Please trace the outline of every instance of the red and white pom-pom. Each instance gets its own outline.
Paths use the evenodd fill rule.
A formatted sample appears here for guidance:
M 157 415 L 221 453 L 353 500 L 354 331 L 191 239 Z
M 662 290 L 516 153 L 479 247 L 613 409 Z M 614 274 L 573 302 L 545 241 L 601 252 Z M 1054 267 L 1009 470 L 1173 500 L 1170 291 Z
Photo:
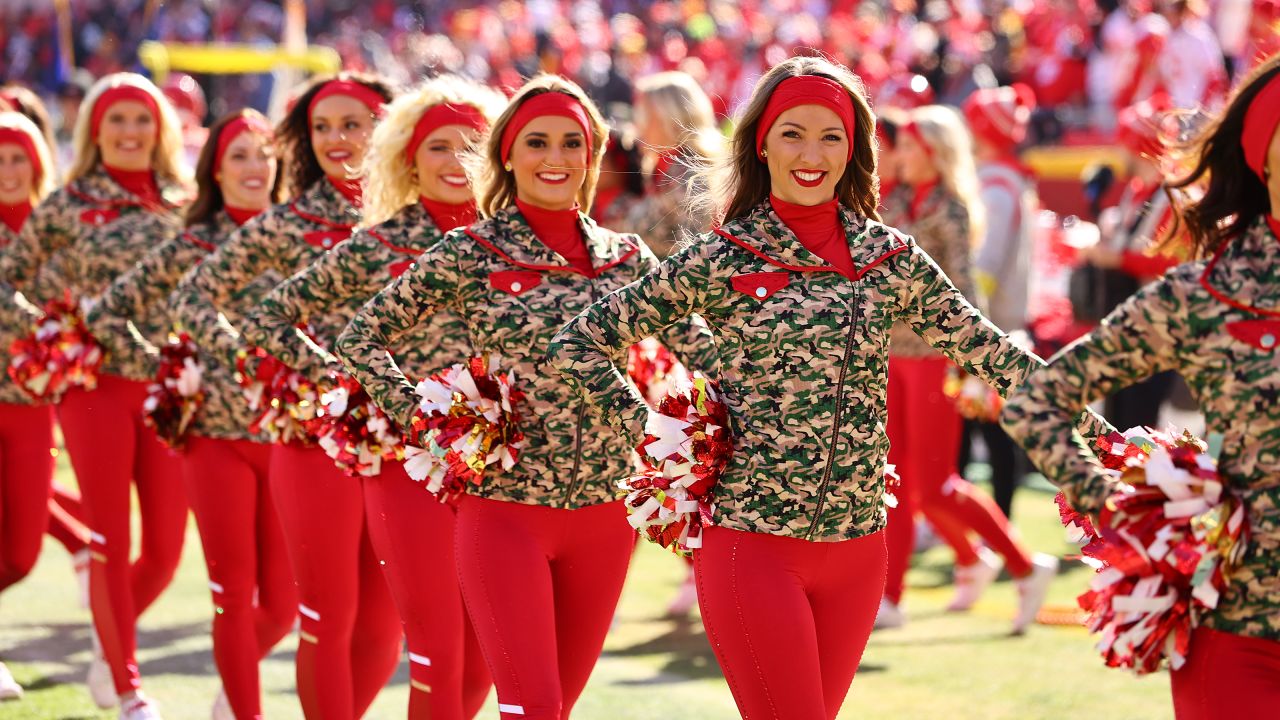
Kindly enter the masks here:
M 1167 661 L 1175 670 L 1185 662 L 1192 632 L 1204 611 L 1215 608 L 1229 572 L 1240 563 L 1247 542 L 1243 503 L 1227 492 L 1204 443 L 1187 433 L 1178 436 L 1145 428 L 1134 428 L 1122 434 L 1114 433 L 1098 440 L 1098 456 L 1120 481 L 1120 489 L 1108 498 L 1096 525 L 1069 508 L 1059 495 L 1059 505 L 1063 522 L 1085 534 L 1084 561 L 1097 569 L 1088 591 L 1078 597 L 1079 606 L 1090 614 L 1086 626 L 1101 637 L 1097 646 L 1108 666 L 1129 668 L 1141 675 L 1157 670 Z
M 318 443 L 335 464 L 349 476 L 375 476 L 380 474 L 383 460 L 400 460 L 404 458 L 403 444 L 399 434 L 385 414 L 377 406 L 359 383 L 346 374 L 334 373 L 332 388 L 321 395 L 321 416 L 316 433 Z
M 702 528 L 711 525 L 714 512 L 713 491 L 728 464 L 732 451 L 732 443 L 728 427 L 728 412 L 716 383 L 696 374 L 689 384 L 663 398 L 648 415 L 645 437 L 636 448 L 644 470 L 619 482 L 619 488 L 626 493 L 625 502 L 629 512 L 628 522 L 648 539 L 681 555 L 701 546 Z
M 204 367 L 198 362 L 198 349 L 187 333 L 176 336 L 170 336 L 165 346 L 160 349 L 161 356 L 155 381 L 148 386 L 148 393 L 143 405 L 145 423 L 154 429 L 159 439 L 169 447 L 177 449 L 184 445 L 187 433 L 199 410 L 204 404 L 206 396 L 203 386 Z
M 98 372 L 103 359 L 102 350 L 87 329 L 77 306 L 67 296 L 60 300 L 52 300 L 45 305 L 42 316 L 36 323 L 31 333 L 14 341 L 9 347 L 10 359 L 8 375 L 32 400 L 56 402 L 67 389 L 78 386 L 90 390 L 96 387 Z
M 293 442 L 307 443 L 312 441 L 321 417 L 319 405 L 319 391 L 315 384 L 262 349 L 256 347 L 251 354 L 259 360 L 255 371 L 251 376 L 246 369 L 247 354 L 237 359 L 237 377 L 250 408 L 258 414 L 248 428 L 253 433 L 264 432 L 272 442 L 286 443 Z
M 656 406 L 666 395 L 690 382 L 690 375 L 683 365 L 679 363 L 666 347 L 653 337 L 649 337 L 631 346 L 628 352 L 627 372 L 647 402 L 652 406 Z
M 525 438 L 519 427 L 518 405 L 525 395 L 515 387 L 514 372 L 500 373 L 498 356 L 473 358 L 465 364 L 457 364 L 423 380 L 415 387 L 421 401 L 411 424 L 409 445 L 405 446 L 405 470 L 413 480 L 425 483 L 427 490 L 452 501 L 470 484 L 479 485 L 487 468 L 497 465 L 506 471 L 515 467 L 525 443 Z
M 966 419 L 984 422 L 996 422 L 1003 408 L 1003 399 L 996 390 L 980 380 L 955 367 L 950 367 L 945 378 L 943 390 L 944 394 L 953 401 L 960 416 Z

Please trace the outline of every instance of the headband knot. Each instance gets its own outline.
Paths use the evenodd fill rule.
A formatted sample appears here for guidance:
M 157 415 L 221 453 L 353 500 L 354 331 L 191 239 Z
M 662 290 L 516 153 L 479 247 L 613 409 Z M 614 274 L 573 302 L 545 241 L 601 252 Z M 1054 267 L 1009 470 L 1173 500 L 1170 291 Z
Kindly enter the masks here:
M 856 127 L 855 109 L 848 89 L 833 79 L 817 75 L 802 75 L 784 79 L 773 91 L 765 107 L 756 131 L 756 145 L 757 157 L 763 159 L 764 142 L 768 132 L 783 112 L 797 106 L 815 104 L 829 108 L 839 116 L 849 143 L 848 160 L 852 160 L 854 147 L 854 131 Z

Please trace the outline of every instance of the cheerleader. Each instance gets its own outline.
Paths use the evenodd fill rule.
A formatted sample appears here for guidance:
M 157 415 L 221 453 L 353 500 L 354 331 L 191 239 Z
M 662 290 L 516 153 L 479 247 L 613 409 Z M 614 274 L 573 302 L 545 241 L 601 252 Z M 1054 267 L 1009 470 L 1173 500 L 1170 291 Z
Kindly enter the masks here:
M 513 470 L 488 469 L 483 484 L 470 486 L 459 507 L 456 528 L 457 563 L 462 592 L 496 688 L 502 717 L 567 718 L 599 655 L 621 591 L 634 539 L 612 484 L 632 470 L 630 447 L 605 431 L 583 400 L 552 373 L 544 358 L 555 330 L 593 301 L 654 269 L 657 259 L 636 236 L 615 234 L 588 219 L 608 128 L 596 108 L 577 85 L 554 75 L 539 75 L 517 92 L 492 129 L 476 184 L 482 221 L 451 233 L 362 308 L 337 342 L 338 353 L 352 374 L 400 427 L 409 428 L 418 398 L 390 350 L 429 323 L 439 309 L 447 309 L 465 321 L 470 354 L 499 356 L 502 370 L 512 369 L 526 400 L 520 409 L 526 446 Z M 667 344 L 678 352 L 687 346 L 682 337 Z M 704 367 L 699 358 L 685 358 L 689 367 Z
M 1071 429 L 1071 415 L 1089 403 L 1161 371 L 1175 370 L 1187 381 L 1211 431 L 1222 436 L 1218 467 L 1229 491 L 1245 504 L 1248 546 L 1240 566 L 1230 573 L 1216 609 L 1200 618 L 1200 625 L 1192 632 L 1186 664 L 1171 673 L 1172 697 L 1177 720 L 1270 717 L 1280 700 L 1280 480 L 1280 410 L 1273 399 L 1280 393 L 1280 356 L 1276 352 L 1280 324 L 1280 144 L 1280 57 L 1273 56 L 1244 79 L 1231 101 L 1191 146 L 1193 168 L 1172 187 L 1204 190 L 1193 203 L 1175 203 L 1175 224 L 1167 238 L 1184 231 L 1198 260 L 1175 268 L 1122 304 L 1093 331 L 1057 354 L 1050 366 L 1034 373 L 1007 404 L 1001 422 L 1078 511 L 1096 516 L 1117 484 Z
M 696 313 L 705 317 L 719 347 L 724 395 L 735 434 L 733 456 L 715 493 L 716 525 L 703 531 L 703 547 L 694 553 L 702 616 L 714 650 L 744 718 L 834 719 L 849 687 L 874 621 L 885 580 L 884 504 L 886 351 L 893 322 L 905 321 L 931 344 L 1005 393 L 1018 383 L 1037 360 L 1018 349 L 966 301 L 913 239 L 875 221 L 877 198 L 875 123 L 860 80 L 843 67 L 821 58 L 795 57 L 776 65 L 760 80 L 735 131 L 729 160 L 709 178 L 726 222 L 685 247 L 643 279 L 604 298 L 566 326 L 550 345 L 548 357 L 571 387 L 586 391 L 609 423 L 632 443 L 643 437 L 647 407 L 609 360 L 630 344 Z
M 438 243 L 445 232 L 471 224 L 476 218 L 475 201 L 457 156 L 471 146 L 502 108 L 503 98 L 495 92 L 452 76 L 433 79 L 388 105 L 386 117 L 373 132 L 365 157 L 364 228 L 274 290 L 244 325 L 246 339 L 291 366 L 319 378 L 326 370 L 326 355 L 318 349 L 332 347 L 338 333 L 365 301 L 409 268 L 415 257 Z M 315 500 L 316 533 L 327 533 L 326 544 L 359 548 L 362 528 L 366 528 L 402 618 L 408 645 L 411 673 L 409 718 L 461 719 L 477 714 L 491 686 L 479 648 L 465 618 L 453 550 L 454 510 L 410 479 L 400 463 L 385 463 L 368 478 L 341 478 L 341 490 Z M 467 359 L 466 326 L 453 313 L 443 312 L 396 343 L 398 367 L 416 378 Z M 323 329 L 305 342 L 294 329 L 301 324 Z
M 226 322 L 240 305 L 237 298 L 268 272 L 282 279 L 302 269 L 348 237 L 360 219 L 361 189 L 355 174 L 384 103 L 393 98 L 385 82 L 365 75 L 344 75 L 312 81 L 280 124 L 275 134 L 287 152 L 288 184 L 293 201 L 272 206 L 242 227 L 184 278 L 172 299 L 177 313 L 203 352 L 252 378 L 258 369 L 242 335 L 247 323 Z M 361 504 L 359 484 L 341 473 L 319 447 L 303 440 L 273 446 L 268 473 L 272 502 L 278 514 L 299 596 L 300 640 L 296 665 L 298 696 L 307 718 L 350 718 L 362 715 L 398 664 L 399 634 L 394 606 L 365 533 L 362 516 L 325 516 L 340 503 Z M 334 336 L 341 327 L 320 325 L 338 320 L 318 315 L 309 330 L 316 337 Z M 321 379 L 315 367 L 297 368 L 313 383 Z
M 1046 555 L 1031 556 L 1004 515 L 988 495 L 959 476 L 956 465 L 963 426 L 954 402 L 942 392 L 951 361 L 905 323 L 895 326 L 890 342 L 888 435 L 893 444 L 888 456 L 903 482 L 888 530 L 889 564 L 885 603 L 876 622 L 879 628 L 900 625 L 906 620 L 899 607 L 914 543 L 914 513 L 919 510 L 956 553 L 955 581 L 957 593 L 947 608 L 955 611 L 968 610 L 999 571 L 999 553 L 1018 587 L 1019 604 L 1012 631 L 1020 634 L 1033 622 L 1059 564 L 1056 558 Z M 936 104 L 915 109 L 898 134 L 895 150 L 901 184 L 886 200 L 885 220 L 913 235 L 966 296 L 973 294 L 970 253 L 972 239 L 985 223 L 969 138 L 958 113 Z M 994 551 L 975 548 L 967 537 L 970 532 L 978 533 Z
M 164 436 L 181 450 L 186 491 L 198 523 L 215 611 L 212 626 L 214 660 L 224 685 L 213 708 L 213 718 L 258 718 L 261 714 L 257 664 L 291 628 L 296 614 L 297 599 L 278 520 L 268 493 L 267 476 L 271 448 L 261 435 L 246 430 L 252 419 L 235 381 L 234 368 L 210 353 L 199 353 L 200 386 L 204 399 L 186 433 L 168 427 Z M 133 341 L 126 326 L 168 315 L 168 299 L 183 275 L 229 238 L 237 228 L 265 209 L 280 193 L 271 127 L 258 111 L 244 110 L 226 116 L 216 123 L 196 165 L 197 196 L 185 214 L 185 231 L 149 253 L 129 272 L 114 281 L 85 319 L 96 337 L 111 339 L 110 352 L 124 352 Z M 238 318 L 273 286 L 275 277 L 267 274 L 245 288 L 221 309 L 228 318 Z
M 50 506 L 54 464 L 54 418 L 52 406 L 36 404 L 7 377 L 7 356 L 0 353 L 0 499 L 0 592 L 22 580 L 33 568 L 39 553 Z M 17 112 L 0 112 L 0 250 L 19 241 L 19 234 L 33 207 L 54 190 L 55 182 L 50 151 L 36 125 Z M 20 306 L 11 292 L 0 294 L 0 348 L 7 348 L 35 318 Z M 22 698 L 23 690 L 0 661 L 0 701 Z
M 153 360 L 134 345 L 107 354 L 95 390 L 76 387 L 64 394 L 57 412 L 68 454 L 81 486 L 85 511 L 92 533 L 91 604 L 100 654 L 90 665 L 89 686 L 96 703 L 105 709 L 119 702 L 123 718 L 157 718 L 154 705 L 139 692 L 141 684 L 135 654 L 137 616 L 155 600 L 171 580 L 181 555 L 188 507 L 182 485 L 171 480 L 180 474 L 180 463 L 144 424 L 141 411 Z M 74 137 L 75 160 L 66 177 L 66 185 L 37 205 L 19 237 L 0 259 L 0 279 L 38 302 L 69 295 L 74 301 L 89 301 L 157 244 L 177 232 L 176 210 L 186 193 L 179 126 L 172 108 L 150 81 L 131 73 L 117 73 L 99 79 L 84 102 L 88 110 L 80 114 Z M 130 563 L 130 486 L 138 493 L 142 524 L 141 555 Z M 163 338 L 168 326 L 158 317 L 134 326 L 147 338 Z M 120 346 L 111 338 L 100 339 L 110 346 Z

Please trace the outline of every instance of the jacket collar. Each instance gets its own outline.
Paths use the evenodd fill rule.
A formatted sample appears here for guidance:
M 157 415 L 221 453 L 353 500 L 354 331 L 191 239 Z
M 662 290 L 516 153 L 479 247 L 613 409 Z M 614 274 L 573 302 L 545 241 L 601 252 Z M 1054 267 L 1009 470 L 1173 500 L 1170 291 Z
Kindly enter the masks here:
M 1226 243 L 1207 264 L 1200 278 L 1201 285 L 1217 299 L 1235 308 L 1271 317 L 1280 317 L 1280 242 L 1263 217 L 1258 217 L 1246 232 Z
M 98 165 L 85 175 L 66 186 L 67 192 L 78 199 L 97 205 L 121 207 L 145 207 L 144 203 L 137 197 L 126 190 L 110 176 L 102 166 Z M 174 212 L 190 199 L 190 195 L 186 188 L 178 184 L 160 180 L 158 184 L 163 210 Z
M 292 213 L 311 222 L 338 230 L 351 229 L 360 222 L 361 212 L 323 176 L 318 180 L 299 197 L 290 203 L 289 207 Z
M 475 223 L 464 231 L 479 244 L 517 266 L 532 270 L 569 272 L 582 274 L 580 270 L 570 265 L 565 258 L 548 247 L 538 239 L 514 204 L 496 213 L 492 218 Z M 600 227 L 587 215 L 579 212 L 578 219 L 594 268 L 597 273 L 620 264 L 639 251 L 639 245 L 627 237 Z
M 407 205 L 391 218 L 367 230 L 368 234 L 393 251 L 403 254 L 417 255 L 434 245 L 443 238 L 443 234 L 436 226 L 426 209 L 418 201 Z
M 777 215 L 767 200 L 757 206 L 748 214 L 717 228 L 714 232 L 772 265 L 789 270 L 803 272 L 838 272 L 836 268 L 826 263 L 822 258 L 808 250 Z M 859 277 L 884 258 L 906 249 L 905 241 L 896 234 L 841 205 L 839 209 L 840 218 Z

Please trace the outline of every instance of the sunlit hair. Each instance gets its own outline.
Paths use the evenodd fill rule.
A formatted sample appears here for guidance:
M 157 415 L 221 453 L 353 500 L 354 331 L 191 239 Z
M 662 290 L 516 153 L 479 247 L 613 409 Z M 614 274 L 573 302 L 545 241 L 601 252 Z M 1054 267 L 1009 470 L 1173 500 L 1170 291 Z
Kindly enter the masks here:
M 469 105 L 476 107 L 491 124 L 501 112 L 506 100 L 498 91 L 455 75 L 443 75 L 428 80 L 400 96 L 387 106 L 385 115 L 373 132 L 365 154 L 360 173 L 364 181 L 362 226 L 371 226 L 386 221 L 407 205 L 416 202 L 419 194 L 419 186 L 413 162 L 405 157 L 405 151 L 419 121 L 428 110 L 440 104 Z
M 197 195 L 185 212 L 185 225 L 190 226 L 207 222 L 226 206 L 219 180 L 215 174 L 214 169 L 219 138 L 224 128 L 233 121 L 241 117 L 256 118 L 265 125 L 269 125 L 265 117 L 254 109 L 243 109 L 224 116 L 214 123 L 209 131 L 208 140 L 202 149 L 197 162 L 195 176 Z M 283 198 L 283 169 L 278 162 L 270 197 L 271 203 L 279 203 Z
M 67 171 L 65 182 L 69 183 L 87 175 L 101 163 L 101 153 L 96 142 L 92 137 L 92 119 L 94 106 L 103 93 L 115 87 L 130 86 L 141 89 L 153 98 L 160 115 L 155 119 L 159 130 L 150 168 L 161 182 L 185 185 L 190 182 L 190 170 L 186 165 L 180 121 L 170 102 L 150 80 L 136 73 L 121 72 L 104 76 L 92 85 L 82 104 L 73 133 L 72 142 L 74 157 L 71 168 Z
M 693 186 L 706 188 L 691 196 L 691 211 L 726 222 L 746 215 L 769 197 L 771 183 L 767 164 L 756 155 L 756 131 L 770 97 L 781 82 L 791 77 L 811 75 L 826 77 L 842 85 L 849 94 L 854 108 L 855 128 L 849 140 L 853 145 L 853 156 L 836 185 L 835 197 L 853 212 L 878 221 L 877 207 L 879 191 L 875 121 L 862 81 L 844 66 L 822 57 L 791 57 L 773 67 L 757 82 L 730 139 L 730 148 L 727 155 L 700 168 Z
M 541 74 L 532 78 L 516 92 L 503 112 L 493 124 L 490 135 L 482 151 L 463 156 L 463 164 L 476 195 L 479 213 L 488 218 L 514 202 L 516 195 L 515 173 L 505 170 L 501 154 L 501 139 L 504 131 L 521 104 L 533 96 L 547 92 L 560 92 L 571 96 L 584 106 L 590 125 L 592 155 L 588 160 L 586 176 L 577 198 L 582 212 L 589 213 L 594 198 L 609 129 L 598 108 L 577 84 L 558 75 Z
M 719 157 L 724 148 L 724 138 L 716 125 L 716 119 L 711 101 L 697 81 L 688 73 L 669 70 L 642 78 L 636 82 L 636 97 L 646 102 L 670 138 L 674 139 L 677 151 L 696 160 L 711 160 Z
M 315 155 L 311 140 L 310 105 L 313 98 L 325 84 L 333 80 L 347 80 L 361 84 L 377 93 L 388 103 L 394 98 L 394 92 L 389 84 L 380 77 L 363 73 L 343 72 L 336 76 L 323 76 L 312 79 L 297 94 L 284 118 L 280 120 L 275 129 L 276 138 L 282 151 L 282 168 L 288 168 L 286 177 L 288 194 L 293 198 L 304 194 L 324 173 Z
M 948 107 L 939 105 L 929 105 L 910 110 L 909 119 L 918 129 L 929 149 L 932 165 L 938 174 L 938 181 L 947 193 L 959 199 L 966 209 L 970 222 L 969 233 L 971 242 L 976 243 L 984 236 L 985 214 L 980 195 L 980 187 L 973 155 L 973 142 L 964 120 L 960 113 Z
M 38 162 L 40 168 L 33 178 L 32 200 L 38 203 L 56 188 L 56 174 L 53 167 L 51 153 L 39 128 L 27 117 L 18 111 L 2 111 L 0 115 L 0 128 L 15 130 L 29 136 L 37 156 L 34 160 Z
M 1245 115 L 1257 95 L 1280 74 L 1280 54 L 1261 64 L 1240 81 L 1230 100 L 1218 117 L 1207 124 L 1186 143 L 1174 146 L 1172 156 L 1174 163 L 1191 169 L 1168 185 L 1174 219 L 1160 242 L 1161 251 L 1186 255 L 1189 249 L 1191 257 L 1209 257 L 1233 238 L 1245 232 L 1258 217 L 1273 211 L 1268 187 L 1247 165 L 1241 143 Z M 1274 174 L 1280 169 L 1271 167 L 1271 182 L 1275 182 Z

